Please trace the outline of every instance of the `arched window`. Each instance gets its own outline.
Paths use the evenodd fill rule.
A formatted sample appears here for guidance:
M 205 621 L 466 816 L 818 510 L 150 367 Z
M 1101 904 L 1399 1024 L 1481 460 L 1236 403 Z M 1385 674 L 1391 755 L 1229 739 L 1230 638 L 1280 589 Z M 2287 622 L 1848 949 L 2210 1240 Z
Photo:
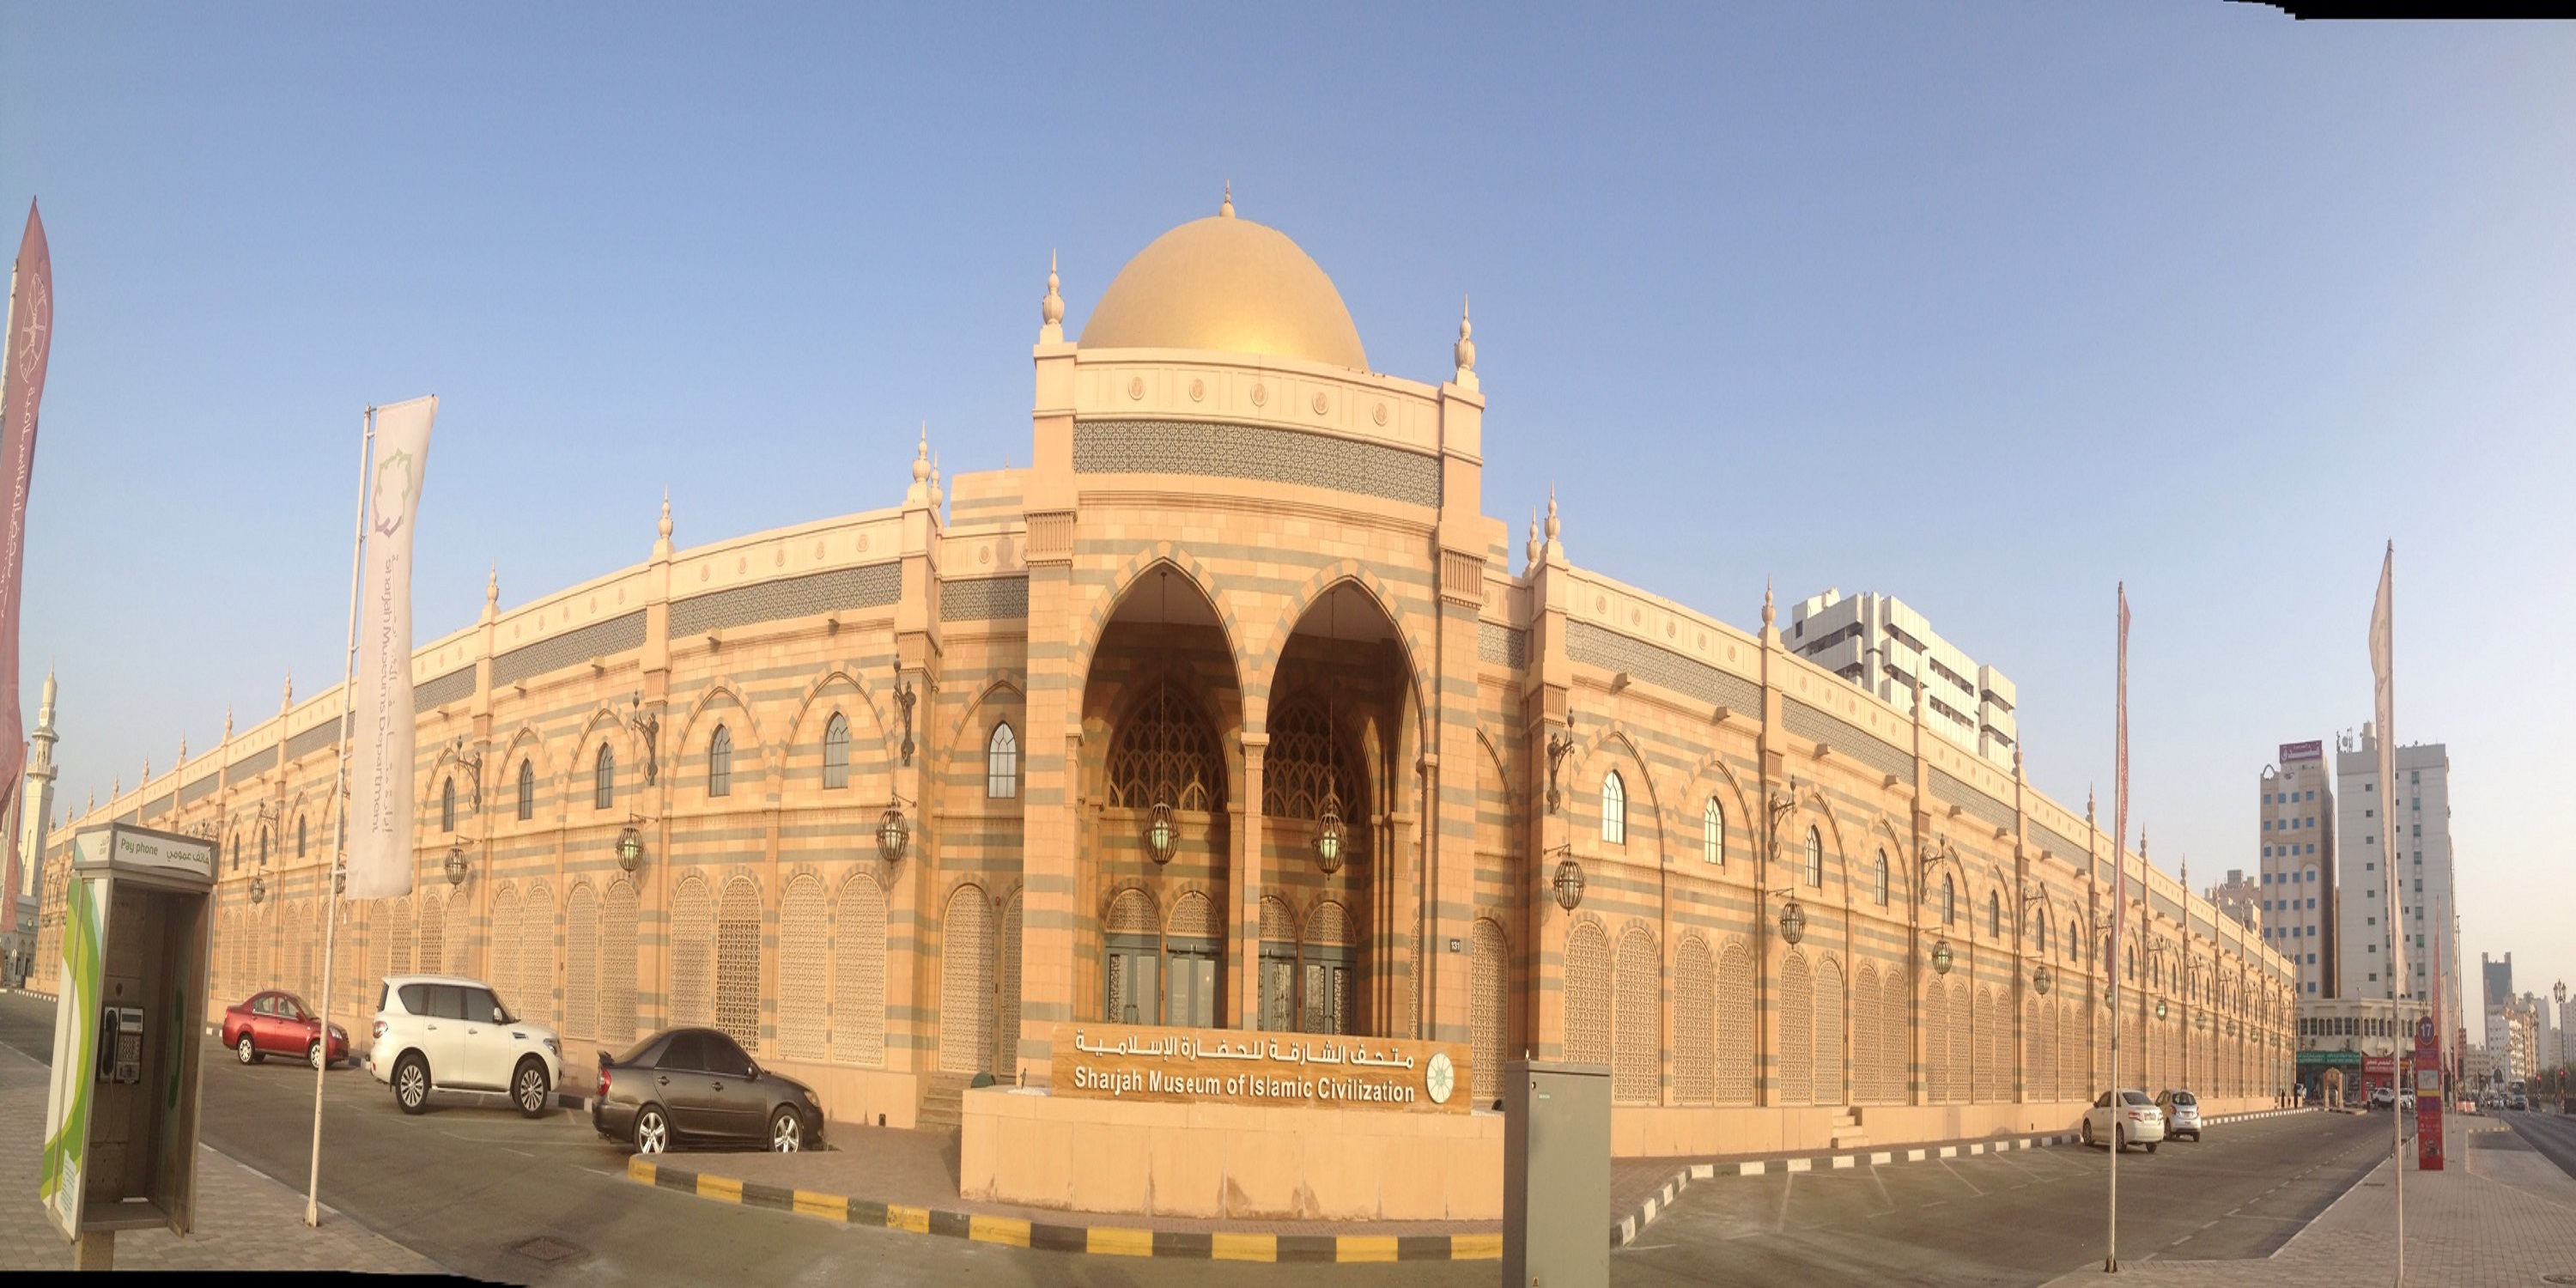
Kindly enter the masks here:
M 849 766 L 849 725 L 845 716 L 835 711 L 827 722 L 823 742 L 823 786 L 827 789 L 844 789 L 848 786 Z
M 1811 887 L 1820 887 L 1823 868 L 1823 849 L 1819 830 L 1811 825 L 1806 835 L 1804 875 L 1805 883 Z
M 1954 881 L 1946 872 L 1943 879 L 1941 919 L 1943 926 L 1956 924 L 1956 893 Z
M 1877 906 L 1884 907 L 1888 905 L 1890 900 L 1890 872 L 1886 852 L 1882 849 L 1877 852 L 1874 871 L 1873 890 L 1874 901 Z
M 730 796 L 731 790 L 733 744 L 729 729 L 720 723 L 711 737 L 708 756 L 708 794 L 712 797 Z
M 2074 924 L 2070 923 L 2066 929 L 2065 953 L 2069 960 L 2076 960 L 2080 958 L 2080 945 L 2077 928 Z
M 523 758 L 516 780 L 517 794 L 516 818 L 524 822 L 532 819 L 535 793 L 535 778 L 531 760 Z
M 1626 794 L 1622 777 L 1614 769 L 1604 777 L 1601 792 L 1601 839 L 1608 844 L 1624 845 L 1626 825 Z
M 610 745 L 603 742 L 597 750 L 594 765 L 594 809 L 612 809 L 614 802 L 615 757 Z
M 2050 942 L 2048 918 L 2045 904 L 2037 908 L 2033 939 L 2040 952 L 2044 954 Z
M 441 829 L 453 833 L 456 829 L 455 791 L 453 777 L 443 779 L 440 816 Z M 265 848 L 263 835 L 263 854 Z
M 1988 909 L 1988 927 L 1987 932 L 1990 938 L 2000 938 L 2000 901 L 1998 892 L 1990 890 Z
M 305 819 L 299 815 L 298 821 L 298 837 L 297 854 L 300 861 L 307 857 L 308 839 L 307 824 Z
M 262 867 L 267 866 L 269 859 L 269 833 L 264 826 L 260 835 L 259 852 L 259 862 Z M 452 801 L 452 785 L 449 793 Z M 452 802 L 449 810 L 452 814 Z
M 1703 822 L 1703 862 L 1714 865 L 1723 865 L 1725 845 L 1725 817 L 1718 799 L 1712 798 L 1705 804 Z
M 1007 721 L 995 725 L 987 746 L 987 795 L 989 799 L 1010 799 L 1017 797 L 1019 758 L 1015 734 Z

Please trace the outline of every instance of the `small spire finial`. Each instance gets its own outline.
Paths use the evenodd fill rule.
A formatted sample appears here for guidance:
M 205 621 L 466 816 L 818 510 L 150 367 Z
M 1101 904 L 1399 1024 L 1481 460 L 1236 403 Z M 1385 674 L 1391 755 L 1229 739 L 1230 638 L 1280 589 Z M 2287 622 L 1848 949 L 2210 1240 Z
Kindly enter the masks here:
M 666 487 L 661 506 L 657 529 L 658 536 L 666 542 L 671 537 L 673 530 L 669 491 Z
M 1776 618 L 1772 582 L 1770 578 L 1766 576 L 1765 594 L 1762 611 L 1762 622 L 1765 628 L 1773 627 Z
M 187 756 L 187 741 L 184 734 L 180 737 L 178 756 L 178 763 L 184 766 Z
M 225 716 L 223 740 L 227 742 L 231 739 L 233 733 L 234 721 L 232 709 L 228 705 Z
M 151 767 L 149 757 L 147 756 L 143 760 L 142 774 L 138 785 L 149 783 L 151 776 Z
M 1225 182 L 1224 196 L 1218 213 L 1221 218 L 1235 218 L 1235 212 L 1231 197 L 1231 185 L 1230 178 Z
M 1462 378 L 1473 374 L 1476 358 L 1476 351 L 1472 336 L 1472 329 L 1466 297 L 1462 297 L 1462 310 L 1457 341 L 1453 349 L 1457 370 Z
M 1544 525 L 1545 536 L 1549 543 L 1553 544 L 1560 538 L 1561 526 L 1556 496 L 1551 483 Z
M 291 670 L 287 672 L 284 680 L 281 703 L 281 713 L 292 708 L 293 702 L 293 684 Z
M 1060 294 L 1060 280 L 1058 272 L 1056 253 L 1051 249 L 1046 293 L 1042 301 L 1042 323 L 1045 328 L 1052 330 L 1060 327 L 1064 312 L 1064 302 Z
M 1532 566 L 1538 565 L 1541 558 L 1541 541 L 1537 508 L 1533 506 L 1530 517 L 1526 545 L 1527 563 Z
M 919 484 L 927 484 L 931 469 L 927 445 L 926 420 L 922 422 L 916 458 L 911 467 L 912 479 Z
M 944 503 L 944 497 L 941 474 L 938 460 L 934 457 L 929 481 L 930 505 L 935 511 Z
M 497 606 L 497 560 L 490 564 L 487 574 L 486 602 L 488 606 Z

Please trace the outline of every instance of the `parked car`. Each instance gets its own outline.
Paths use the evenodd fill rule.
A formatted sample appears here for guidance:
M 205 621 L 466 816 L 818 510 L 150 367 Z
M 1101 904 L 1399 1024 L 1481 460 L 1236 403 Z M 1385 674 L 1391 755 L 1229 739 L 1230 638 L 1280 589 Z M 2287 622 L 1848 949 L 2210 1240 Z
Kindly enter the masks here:
M 2367 1103 L 2370 1109 L 2388 1108 L 2394 1105 L 2395 1098 L 2393 1090 L 2384 1084 L 2372 1087 Z
M 748 1144 L 780 1153 L 822 1148 L 825 1119 L 815 1092 L 798 1080 L 760 1068 L 727 1033 L 703 1028 L 678 1028 L 657 1033 L 621 1056 L 599 1052 L 599 1080 L 592 1113 L 594 1127 L 604 1138 L 626 1142 L 639 1154 L 659 1154 L 683 1144 Z
M 2118 1091 L 2119 1106 L 2114 1110 L 2112 1092 L 2104 1092 L 2086 1113 L 2081 1130 L 2081 1137 L 2086 1146 L 2107 1138 L 2115 1149 L 2124 1151 L 2132 1144 L 2142 1145 L 2152 1155 L 2166 1134 L 2164 1117 L 2156 1102 L 2139 1089 Z
M 2202 1127 L 2196 1096 L 2186 1089 L 2169 1089 L 2156 1096 L 2156 1105 L 2166 1118 L 2165 1137 L 2178 1138 L 2188 1135 L 2195 1142 L 2201 1141 Z
M 514 1017 L 486 982 L 451 976 L 395 976 L 385 978 L 366 1064 L 372 1076 L 391 1087 L 401 1108 L 410 1115 L 423 1112 L 433 1091 L 505 1092 L 525 1116 L 543 1115 L 562 1071 L 559 1037 L 551 1028 Z
M 2510 1097 L 2507 1107 L 2514 1111 L 2529 1111 L 2529 1102 L 2527 1096 L 2521 1094 L 2517 1094 Z
M 2400 1092 L 2396 1102 L 2396 1109 L 2402 1115 L 2409 1115 L 2415 1113 L 2417 1109 L 2417 1097 L 2412 1091 Z
M 347 1031 L 338 1023 L 330 1024 L 327 1051 L 320 1035 L 320 1018 L 294 994 L 273 990 L 258 993 L 243 1002 L 227 1007 L 219 1027 L 224 1045 L 233 1049 L 240 1063 L 247 1065 L 260 1062 L 270 1055 L 301 1057 L 317 1067 L 349 1058 Z

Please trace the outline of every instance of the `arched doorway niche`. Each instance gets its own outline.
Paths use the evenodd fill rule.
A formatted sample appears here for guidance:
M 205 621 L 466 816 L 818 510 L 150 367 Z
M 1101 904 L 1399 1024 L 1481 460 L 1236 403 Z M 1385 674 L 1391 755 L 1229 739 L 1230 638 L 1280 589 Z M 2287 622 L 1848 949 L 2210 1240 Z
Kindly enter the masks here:
M 1151 1024 L 1221 1027 L 1235 1023 L 1226 948 L 1236 834 L 1231 810 L 1241 798 L 1243 703 L 1232 640 L 1213 602 L 1195 578 L 1165 560 L 1148 567 L 1129 583 L 1092 653 L 1082 695 L 1079 848 L 1085 926 L 1077 1015 Z M 1156 862 L 1145 838 L 1159 806 L 1167 810 L 1173 834 L 1168 861 Z M 1153 924 L 1136 921 L 1139 908 L 1150 908 Z M 1119 898 L 1137 890 L 1149 899 Z

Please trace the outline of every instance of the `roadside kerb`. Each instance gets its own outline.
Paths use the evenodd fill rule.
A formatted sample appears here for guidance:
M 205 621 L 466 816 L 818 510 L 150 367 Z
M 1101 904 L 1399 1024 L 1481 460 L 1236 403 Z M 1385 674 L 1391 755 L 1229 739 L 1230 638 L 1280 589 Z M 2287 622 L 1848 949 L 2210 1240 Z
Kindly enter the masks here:
M 1186 1232 L 1055 1223 L 896 1204 L 769 1185 L 683 1170 L 637 1157 L 629 1160 L 628 1177 L 636 1182 L 715 1200 L 858 1225 L 1049 1251 L 1106 1255 L 1272 1262 L 1360 1262 L 1494 1260 L 1502 1255 L 1501 1233 L 1445 1235 L 1315 1235 L 1256 1232 Z
M 1855 1168 L 1865 1161 L 1874 1166 L 1979 1155 L 2081 1143 L 2079 1133 L 2053 1134 L 1995 1138 L 1951 1144 L 1833 1153 L 1729 1162 L 1722 1159 L 1690 1164 L 1679 1169 L 1631 1212 L 1620 1216 L 1609 1227 L 1609 1241 L 1614 1250 L 1633 1242 L 1650 1224 L 1672 1206 L 1694 1180 L 1710 1180 L 1722 1175 L 1751 1176 L 1772 1172 L 1793 1173 Z M 2310 1109 L 2278 1109 L 2210 1117 L 2209 1126 L 2315 1111 Z

